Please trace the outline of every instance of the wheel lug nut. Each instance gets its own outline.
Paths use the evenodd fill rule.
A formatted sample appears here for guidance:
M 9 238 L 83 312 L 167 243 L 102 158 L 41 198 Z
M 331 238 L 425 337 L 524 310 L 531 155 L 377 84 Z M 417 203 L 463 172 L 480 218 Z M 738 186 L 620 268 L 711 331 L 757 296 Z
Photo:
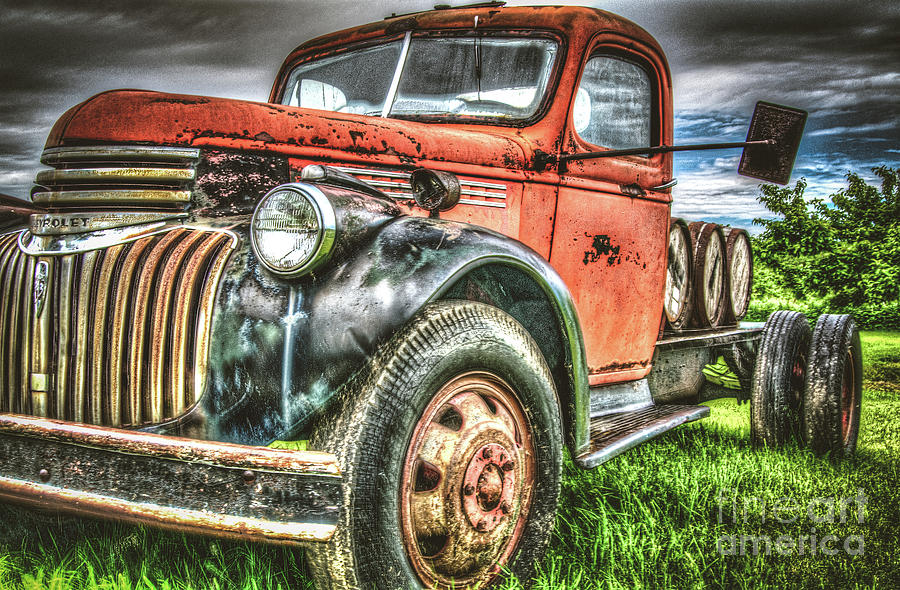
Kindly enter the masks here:
M 515 465 L 514 461 L 510 460 L 502 465 L 503 472 L 504 471 L 510 471 L 514 469 Z
M 473 494 L 475 490 L 474 486 L 471 484 L 466 484 L 463 490 L 463 493 L 467 496 L 469 496 Z
M 485 448 L 482 455 L 484 459 L 489 459 L 492 457 L 493 453 L 492 449 L 488 448 Z
M 484 532 L 487 528 L 488 527 L 488 523 L 486 519 L 479 521 L 477 525 L 476 524 L 476 529 L 480 532 Z

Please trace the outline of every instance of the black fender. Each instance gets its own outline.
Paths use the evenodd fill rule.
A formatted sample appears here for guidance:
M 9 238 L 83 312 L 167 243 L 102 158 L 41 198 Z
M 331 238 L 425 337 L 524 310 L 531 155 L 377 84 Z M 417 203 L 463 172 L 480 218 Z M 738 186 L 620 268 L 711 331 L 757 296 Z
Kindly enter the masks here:
M 152 428 L 158 432 L 249 444 L 267 444 L 273 440 L 303 438 L 311 421 L 353 375 L 367 364 L 379 347 L 429 302 L 449 298 L 469 298 L 496 305 L 520 321 L 539 343 L 556 381 L 570 443 L 575 449 L 587 445 L 589 395 L 586 364 L 581 329 L 572 298 L 561 278 L 542 257 L 520 242 L 484 228 L 451 221 L 386 214 L 385 208 L 380 208 L 362 232 L 337 238 L 348 240 L 319 272 L 292 279 L 275 276 L 261 265 L 249 247 L 249 219 L 228 226 L 241 239 L 221 283 L 214 315 L 206 391 L 198 406 L 179 422 Z
M 334 272 L 312 296 L 309 307 L 307 349 L 315 352 L 310 357 L 298 350 L 297 358 L 304 363 L 322 363 L 317 367 L 320 374 L 332 373 L 342 382 L 371 358 L 378 346 L 404 325 L 427 303 L 446 298 L 474 299 L 498 306 L 522 323 L 539 344 L 554 375 L 566 419 L 570 442 L 576 448 L 587 444 L 589 391 L 582 333 L 573 300 L 563 281 L 546 260 L 522 243 L 484 228 L 450 221 L 412 217 L 399 217 L 385 227 L 374 240 Z

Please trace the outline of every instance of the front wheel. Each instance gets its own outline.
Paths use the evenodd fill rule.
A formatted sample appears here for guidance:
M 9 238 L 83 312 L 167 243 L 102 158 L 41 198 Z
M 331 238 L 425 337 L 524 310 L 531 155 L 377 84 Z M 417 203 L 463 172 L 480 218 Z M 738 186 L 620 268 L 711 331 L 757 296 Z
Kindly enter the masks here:
M 530 579 L 545 549 L 553 524 L 559 492 L 562 450 L 561 422 L 554 384 L 538 347 L 521 325 L 498 309 L 478 303 L 445 302 L 429 305 L 382 349 L 361 377 L 342 392 L 331 413 L 319 419 L 311 439 L 312 447 L 337 454 L 348 490 L 333 541 L 309 547 L 310 566 L 320 588 L 464 588 L 489 585 L 507 570 L 524 582 Z

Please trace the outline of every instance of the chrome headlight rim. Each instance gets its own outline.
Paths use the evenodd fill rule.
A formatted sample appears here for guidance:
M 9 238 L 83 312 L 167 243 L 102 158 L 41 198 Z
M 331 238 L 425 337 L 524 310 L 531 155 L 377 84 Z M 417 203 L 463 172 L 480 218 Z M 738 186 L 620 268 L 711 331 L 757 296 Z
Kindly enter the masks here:
M 251 218 L 250 231 L 251 245 L 254 255 L 267 270 L 279 276 L 286 277 L 297 277 L 311 272 L 327 261 L 331 254 L 336 240 L 337 232 L 336 212 L 330 201 L 318 187 L 304 183 L 290 183 L 277 186 L 269 191 L 258 203 Z M 260 230 L 256 229 L 257 215 L 278 192 L 290 191 L 298 194 L 310 203 L 316 216 L 319 227 L 319 233 L 311 254 L 299 263 L 289 268 L 282 268 L 275 266 L 261 254 L 258 242 L 258 234 Z

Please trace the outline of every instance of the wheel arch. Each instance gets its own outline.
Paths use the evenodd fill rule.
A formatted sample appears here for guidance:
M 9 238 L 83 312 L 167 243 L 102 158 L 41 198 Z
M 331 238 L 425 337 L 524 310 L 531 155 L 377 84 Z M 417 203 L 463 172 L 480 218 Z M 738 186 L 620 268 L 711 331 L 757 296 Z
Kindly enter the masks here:
M 478 301 L 498 308 L 518 321 L 536 342 L 553 376 L 563 421 L 562 425 L 565 438 L 571 449 L 577 449 L 586 444 L 588 433 L 580 426 L 588 422 L 589 393 L 582 335 L 574 305 L 568 290 L 555 274 L 548 276 L 545 272 L 509 255 L 488 254 L 473 259 L 445 281 L 430 298 L 428 302 L 451 299 Z
M 575 305 L 565 284 L 549 263 L 521 242 L 484 228 L 450 221 L 403 216 L 386 225 L 373 240 L 317 279 L 317 286 L 307 293 L 308 313 L 302 327 L 296 331 L 294 346 L 301 363 L 295 363 L 305 375 L 294 375 L 294 383 L 306 390 L 321 374 L 332 383 L 314 387 L 319 391 L 336 391 L 374 356 L 379 347 L 429 303 L 446 299 L 466 299 L 492 304 L 519 321 L 536 341 L 555 379 L 567 443 L 576 451 L 588 443 L 589 392 L 583 339 Z M 480 290 L 501 292 L 506 296 L 486 297 L 465 290 L 468 284 L 480 285 Z M 321 408 L 332 396 L 326 394 L 325 399 L 319 395 L 313 405 Z M 314 349 L 306 345 L 315 340 Z

